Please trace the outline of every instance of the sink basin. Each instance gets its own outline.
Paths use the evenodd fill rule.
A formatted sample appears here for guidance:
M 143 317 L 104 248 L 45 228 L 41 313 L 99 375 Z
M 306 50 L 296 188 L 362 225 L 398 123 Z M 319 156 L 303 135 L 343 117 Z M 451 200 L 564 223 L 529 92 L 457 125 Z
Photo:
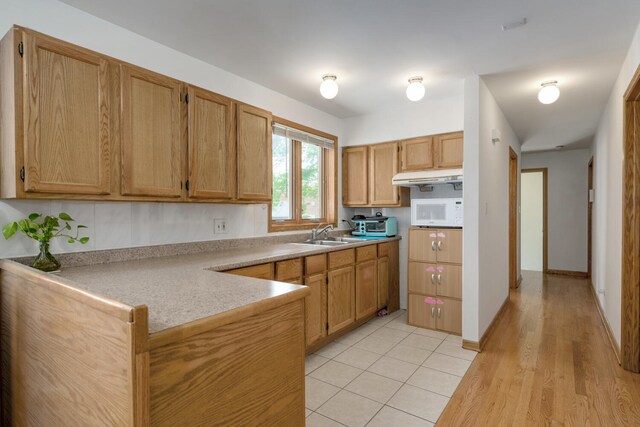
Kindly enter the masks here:
M 337 240 L 307 240 L 307 241 L 300 243 L 303 244 L 321 245 L 328 246 L 340 246 L 348 244 L 353 242 Z

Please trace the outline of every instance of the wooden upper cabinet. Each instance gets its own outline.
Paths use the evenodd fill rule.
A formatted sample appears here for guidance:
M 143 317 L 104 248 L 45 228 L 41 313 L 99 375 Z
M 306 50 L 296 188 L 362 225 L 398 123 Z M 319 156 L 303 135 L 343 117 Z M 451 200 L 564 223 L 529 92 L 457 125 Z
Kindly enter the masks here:
M 230 199 L 234 197 L 236 189 L 235 180 L 236 147 L 233 111 L 233 105 L 230 99 L 199 88 L 189 86 L 188 91 L 189 101 L 187 105 L 188 113 L 188 125 L 189 197 L 194 198 L 217 199 Z
M 368 157 L 367 155 L 368 147 L 365 146 L 343 148 L 343 206 L 349 206 L 368 205 L 368 178 L 367 169 Z
M 463 165 L 463 132 L 454 132 L 435 136 L 434 144 L 435 162 L 435 166 L 438 168 L 461 168 Z
M 181 134 L 180 130 L 181 82 L 146 70 L 121 64 L 122 127 L 121 150 L 121 191 L 123 195 L 142 196 L 171 197 L 177 198 L 181 196 Z
M 402 141 L 399 142 L 400 146 L 400 169 L 402 172 L 426 170 L 434 167 L 434 158 L 433 154 L 434 150 L 432 136 L 425 136 Z
M 369 203 L 375 206 L 396 204 L 400 202 L 398 187 L 392 184 L 392 178 L 398 171 L 398 144 L 394 142 L 391 143 L 379 144 L 369 146 Z
M 237 197 L 241 200 L 269 201 L 272 197 L 272 113 L 244 104 L 238 104 L 236 116 L 237 138 L 237 176 L 238 184 Z
M 105 58 L 88 50 L 23 31 L 24 57 L 24 122 L 25 126 L 24 153 L 24 188 L 25 192 L 84 194 L 94 195 L 109 194 L 110 182 L 110 152 L 111 148 L 110 123 L 112 113 L 109 101 L 109 64 Z

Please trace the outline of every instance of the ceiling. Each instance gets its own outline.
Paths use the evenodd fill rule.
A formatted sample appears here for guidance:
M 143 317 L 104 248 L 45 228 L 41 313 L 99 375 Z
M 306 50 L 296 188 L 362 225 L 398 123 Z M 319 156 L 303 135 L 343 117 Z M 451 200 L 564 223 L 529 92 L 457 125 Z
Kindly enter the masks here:
M 410 103 L 404 94 L 408 78 L 418 74 L 425 78 L 427 98 L 445 97 L 456 91 L 461 79 L 473 73 L 481 75 L 501 106 L 526 150 L 548 149 L 560 144 L 573 148 L 589 144 L 640 18 L 640 1 L 630 0 L 327 0 L 108 0 L 62 0 L 68 4 L 341 118 L 351 117 L 406 106 Z M 552 78 L 558 80 L 561 93 L 560 101 L 548 106 L 540 105 L 535 97 L 541 81 Z M 334 100 L 324 100 L 317 89 L 324 73 L 337 74 L 340 92 Z M 527 17 L 527 25 L 507 31 L 501 31 L 501 24 L 520 20 Z

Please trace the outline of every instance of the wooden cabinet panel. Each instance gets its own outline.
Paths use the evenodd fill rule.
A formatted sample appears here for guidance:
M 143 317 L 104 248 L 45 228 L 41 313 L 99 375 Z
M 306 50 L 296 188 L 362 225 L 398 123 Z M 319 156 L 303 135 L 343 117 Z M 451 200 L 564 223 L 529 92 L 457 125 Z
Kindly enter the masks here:
M 347 250 L 336 251 L 328 253 L 328 269 L 334 269 L 343 266 L 349 265 L 353 265 L 355 262 L 355 254 L 354 249 L 345 249 Z
M 309 287 L 311 294 L 305 298 L 305 325 L 306 345 L 310 346 L 318 340 L 326 335 L 327 311 L 327 287 L 325 274 L 319 274 L 305 278 L 304 284 Z
M 357 264 L 355 268 L 356 310 L 356 321 L 375 312 L 377 308 L 378 291 L 377 284 L 377 260 L 372 260 Z
M 369 204 L 374 206 L 383 205 L 393 205 L 400 203 L 399 191 L 399 187 L 392 185 L 392 178 L 398 171 L 398 146 L 396 142 L 392 143 L 378 144 L 369 146 Z
M 355 321 L 355 277 L 353 265 L 328 272 L 327 308 L 328 326 L 328 335 L 336 332 L 346 327 Z
M 377 308 L 380 309 L 387 306 L 389 298 L 389 257 L 384 257 L 378 258 L 377 263 L 377 280 L 378 284 L 377 289 Z
M 189 86 L 188 90 L 189 102 L 187 107 L 188 111 L 189 189 L 189 197 L 196 198 L 221 199 L 230 199 L 234 197 L 236 192 L 235 167 L 235 150 L 236 146 L 232 104 L 230 99 L 199 88 Z
M 413 292 L 432 295 L 436 295 L 437 290 L 436 286 L 437 280 L 437 274 L 436 264 L 422 263 L 424 262 L 409 261 L 407 278 L 408 284 L 408 291 Z
M 342 179 L 343 185 L 343 206 L 349 206 L 368 205 L 367 152 L 368 150 L 366 146 L 343 148 L 343 175 Z
M 170 197 L 181 197 L 181 159 L 182 147 L 180 131 L 180 90 L 181 86 L 180 82 L 147 70 L 121 65 L 122 105 L 122 127 L 121 158 L 122 164 L 121 191 L 123 195 Z
M 237 164 L 238 200 L 262 200 L 267 201 L 271 200 L 272 192 L 272 118 L 271 113 L 248 105 L 238 104 L 237 109 Z
M 274 280 L 274 267 L 273 263 L 265 263 L 267 264 L 262 264 L 241 268 L 225 271 L 227 273 L 236 275 L 256 278 L 270 280 Z
M 420 171 L 430 169 L 434 167 L 433 150 L 433 136 L 427 136 L 400 141 L 400 170 L 404 172 L 413 171 Z
M 435 306 L 425 302 L 425 296 L 417 294 L 408 294 L 408 323 L 411 325 L 425 328 L 434 329 L 436 328 Z
M 390 313 L 397 311 L 400 307 L 400 291 L 399 272 L 400 268 L 399 259 L 399 241 L 393 241 L 385 244 L 385 245 L 389 245 L 389 287 L 387 309 Z
M 435 158 L 435 166 L 438 168 L 461 168 L 463 164 L 463 132 L 456 132 L 447 134 L 437 135 L 435 138 L 434 146 Z
M 376 259 L 377 255 L 377 247 L 374 243 L 373 245 L 365 246 L 356 248 L 356 261 L 361 262 Z
M 378 244 L 378 256 L 381 257 L 386 257 L 390 256 L 392 244 L 393 243 L 389 242 L 387 243 L 382 243 Z
M 436 230 L 430 229 L 425 229 L 411 228 L 409 231 L 409 260 L 435 263 L 437 254 L 436 250 L 437 246 L 437 234 Z
M 462 330 L 462 302 L 458 300 L 454 300 L 446 298 L 438 298 L 438 301 L 441 301 L 445 304 L 439 304 L 436 310 L 437 316 L 436 325 L 437 329 L 456 334 L 461 334 Z
M 88 50 L 25 32 L 23 36 L 24 48 L 24 113 L 25 117 L 24 188 L 27 192 L 109 195 L 110 185 L 110 152 L 111 148 L 110 125 L 112 113 L 109 100 L 109 65 L 106 59 Z
M 438 240 L 437 243 L 437 259 L 439 262 L 456 263 L 462 263 L 462 230 L 458 229 L 441 229 L 437 231 Z
M 305 257 L 305 269 L 304 274 L 308 276 L 323 273 L 326 269 L 326 254 L 321 254 Z
M 439 264 L 435 267 L 437 271 L 436 276 L 437 290 L 436 295 L 457 298 L 462 298 L 462 265 L 443 264 Z
M 302 268 L 302 258 L 296 258 L 287 260 L 276 262 L 275 267 L 275 279 L 279 281 L 286 281 L 295 279 L 299 279 L 303 275 Z

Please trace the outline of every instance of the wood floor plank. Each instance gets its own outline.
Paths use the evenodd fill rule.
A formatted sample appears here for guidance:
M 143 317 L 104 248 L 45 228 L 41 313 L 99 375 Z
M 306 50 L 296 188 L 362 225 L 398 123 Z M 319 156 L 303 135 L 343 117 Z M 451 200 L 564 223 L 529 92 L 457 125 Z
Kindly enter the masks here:
M 438 426 L 513 426 L 536 425 L 569 426 L 640 426 L 640 375 L 625 371 L 619 366 L 596 308 L 594 299 L 587 280 L 567 277 L 547 276 L 540 273 L 523 271 L 523 283 L 518 289 L 511 289 L 510 303 L 486 345 L 485 350 L 476 357 L 437 423 Z

